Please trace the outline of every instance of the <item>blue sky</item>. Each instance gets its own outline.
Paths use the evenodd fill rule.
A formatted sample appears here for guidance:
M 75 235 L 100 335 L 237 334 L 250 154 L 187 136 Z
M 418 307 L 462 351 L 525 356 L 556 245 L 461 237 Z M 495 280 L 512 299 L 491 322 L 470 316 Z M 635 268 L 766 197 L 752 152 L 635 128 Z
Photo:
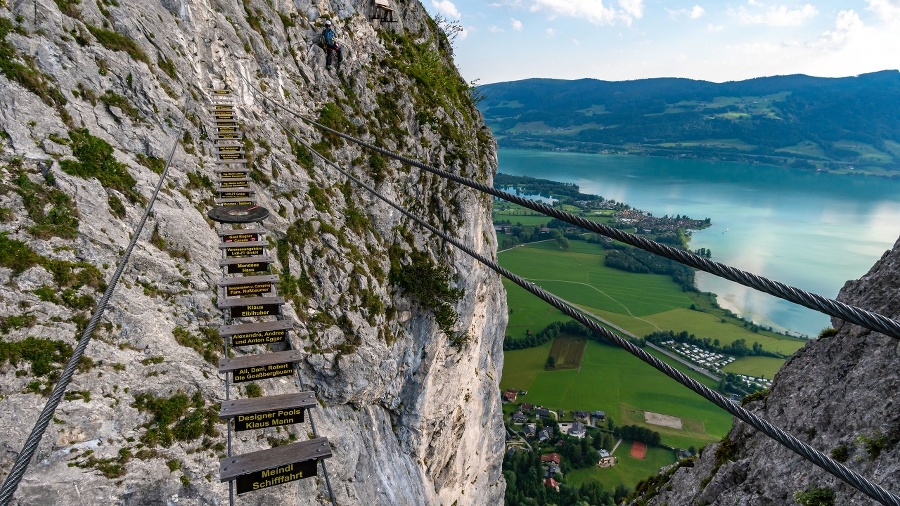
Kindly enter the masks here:
M 785 1 L 753 0 L 708 2 L 645 0 L 421 0 L 430 13 L 459 23 L 462 28 L 454 42 L 456 60 L 464 79 L 482 84 L 538 77 L 573 79 L 586 77 L 614 81 L 658 77 L 682 77 L 720 82 L 798 73 L 826 77 L 840 77 L 900 67 L 900 0 L 831 0 Z

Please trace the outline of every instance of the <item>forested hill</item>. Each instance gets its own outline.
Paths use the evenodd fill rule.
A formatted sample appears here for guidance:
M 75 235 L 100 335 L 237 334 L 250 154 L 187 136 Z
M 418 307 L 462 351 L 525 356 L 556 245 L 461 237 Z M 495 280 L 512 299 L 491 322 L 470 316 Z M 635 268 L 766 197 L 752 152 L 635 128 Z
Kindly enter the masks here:
M 721 84 L 680 78 L 663 78 L 616 82 L 587 79 L 578 80 L 532 79 L 479 86 L 480 108 L 502 147 L 565 149 L 593 152 L 624 152 L 668 156 L 734 160 L 791 166 L 797 168 L 865 172 L 900 177 L 900 71 L 891 70 L 843 78 L 819 78 L 802 75 L 768 77 Z

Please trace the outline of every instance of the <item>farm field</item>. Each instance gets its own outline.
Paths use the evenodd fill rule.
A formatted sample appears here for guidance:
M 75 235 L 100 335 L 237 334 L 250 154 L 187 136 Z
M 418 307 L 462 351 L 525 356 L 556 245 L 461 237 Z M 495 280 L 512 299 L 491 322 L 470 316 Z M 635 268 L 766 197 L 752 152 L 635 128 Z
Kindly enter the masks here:
M 677 462 L 672 451 L 656 447 L 648 447 L 645 459 L 641 460 L 630 457 L 631 442 L 624 440 L 614 454 L 618 459 L 617 465 L 607 468 L 594 467 L 576 470 L 570 472 L 564 476 L 564 482 L 570 485 L 579 486 L 590 479 L 594 479 L 601 483 L 607 491 L 612 491 L 620 484 L 632 489 L 642 480 L 657 474 L 660 468 Z
M 619 426 L 625 418 L 624 406 L 679 417 L 688 420 L 700 420 L 702 424 L 685 424 L 685 429 L 680 431 L 641 422 L 636 424 L 656 430 L 663 436 L 663 443 L 685 448 L 719 440 L 731 426 L 731 416 L 618 347 L 587 340 L 580 369 L 546 370 L 544 365 L 553 343 L 547 343 L 539 347 L 506 352 L 501 389 L 513 388 L 527 390 L 527 395 L 520 396 L 518 402 L 526 402 L 552 409 L 581 410 L 604 410 Z
M 776 358 L 768 357 L 747 356 L 739 359 L 724 367 L 722 371 L 732 373 L 757 376 L 772 379 L 785 361 Z
M 554 369 L 570 369 L 580 367 L 587 340 L 588 339 L 562 335 L 552 341 L 551 349 L 549 355 L 553 357 L 555 361 Z
M 746 322 L 713 313 L 713 309 L 699 300 L 701 295 L 685 292 L 666 275 L 628 273 L 603 266 L 604 251 L 599 245 L 580 241 L 570 241 L 569 251 L 561 251 L 554 241 L 529 244 L 503 252 L 498 257 L 503 266 L 577 306 L 641 337 L 658 330 L 686 331 L 702 338 L 718 339 L 724 345 L 743 338 L 749 348 L 757 341 L 766 349 L 790 355 L 806 344 L 803 340 L 783 337 L 768 331 L 753 332 Z M 535 333 L 554 321 L 565 321 L 569 318 L 514 284 L 504 280 L 509 308 L 509 320 L 506 334 L 513 338 L 524 338 L 528 331 Z M 744 374 L 770 377 L 784 360 L 745 361 L 736 367 Z M 691 310 L 692 305 L 703 310 Z

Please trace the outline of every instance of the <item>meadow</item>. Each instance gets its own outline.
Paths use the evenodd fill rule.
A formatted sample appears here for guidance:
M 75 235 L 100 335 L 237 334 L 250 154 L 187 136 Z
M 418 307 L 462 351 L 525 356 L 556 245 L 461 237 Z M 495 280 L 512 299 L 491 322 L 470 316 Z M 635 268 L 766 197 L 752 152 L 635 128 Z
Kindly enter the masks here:
M 664 443 L 681 448 L 699 447 L 722 438 L 731 426 L 731 416 L 693 392 L 618 347 L 588 340 L 583 353 L 581 367 L 577 369 L 547 370 L 545 365 L 552 346 L 549 342 L 539 347 L 505 352 L 504 374 L 500 383 L 501 389 L 514 388 L 527 391 L 527 395 L 519 397 L 518 402 L 526 402 L 552 409 L 581 410 L 589 411 L 603 410 L 620 426 L 624 420 L 631 424 L 644 426 L 660 432 Z M 685 429 L 679 430 L 648 424 L 627 413 L 633 408 L 680 417 L 685 421 Z M 695 379 L 715 388 L 713 380 L 692 374 Z M 696 420 L 703 423 L 689 423 Z
M 503 266 L 586 311 L 641 337 L 658 330 L 686 331 L 702 338 L 718 339 L 723 346 L 743 338 L 749 348 L 757 341 L 764 349 L 790 355 L 803 346 L 805 341 L 758 329 L 755 333 L 748 322 L 727 315 L 714 307 L 708 296 L 684 291 L 666 275 L 629 273 L 603 266 L 604 250 L 599 245 L 580 241 L 570 241 L 569 251 L 562 251 L 554 241 L 526 245 L 502 252 L 498 257 Z M 514 338 L 524 337 L 528 331 L 537 332 L 553 321 L 568 320 L 566 316 L 511 282 L 504 281 L 509 309 L 509 321 L 506 334 Z M 770 377 L 774 366 L 783 360 L 745 360 L 735 367 L 745 374 Z
M 676 462 L 674 451 L 656 447 L 649 447 L 644 461 L 629 456 L 631 442 L 623 441 L 614 454 L 618 459 L 617 465 L 607 468 L 588 468 L 571 471 L 564 478 L 564 482 L 570 485 L 579 486 L 590 479 L 594 479 L 601 483 L 607 491 L 613 491 L 620 483 L 633 490 L 638 482 L 658 473 L 661 468 Z

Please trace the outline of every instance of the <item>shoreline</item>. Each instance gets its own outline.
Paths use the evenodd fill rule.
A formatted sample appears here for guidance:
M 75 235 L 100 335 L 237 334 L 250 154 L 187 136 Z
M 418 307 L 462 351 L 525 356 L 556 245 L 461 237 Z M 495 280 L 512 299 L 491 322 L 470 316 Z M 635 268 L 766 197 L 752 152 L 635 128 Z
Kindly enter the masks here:
M 892 180 L 900 179 L 900 168 L 893 170 L 885 167 L 884 171 L 892 173 L 881 173 L 870 170 L 856 168 L 852 166 L 843 170 L 822 168 L 810 169 L 804 169 L 794 168 L 784 164 L 771 164 L 752 159 L 739 158 L 735 159 L 718 157 L 691 156 L 687 154 L 660 155 L 633 151 L 621 148 L 621 146 L 588 150 L 575 147 L 552 147 L 548 148 L 502 145 L 498 143 L 498 149 L 520 150 L 542 152 L 572 153 L 615 156 L 629 156 L 645 158 L 654 158 L 672 160 L 687 160 L 702 161 L 712 163 L 736 163 L 765 166 L 791 171 L 814 174 L 819 173 L 831 174 L 840 176 L 861 177 L 871 177 Z

